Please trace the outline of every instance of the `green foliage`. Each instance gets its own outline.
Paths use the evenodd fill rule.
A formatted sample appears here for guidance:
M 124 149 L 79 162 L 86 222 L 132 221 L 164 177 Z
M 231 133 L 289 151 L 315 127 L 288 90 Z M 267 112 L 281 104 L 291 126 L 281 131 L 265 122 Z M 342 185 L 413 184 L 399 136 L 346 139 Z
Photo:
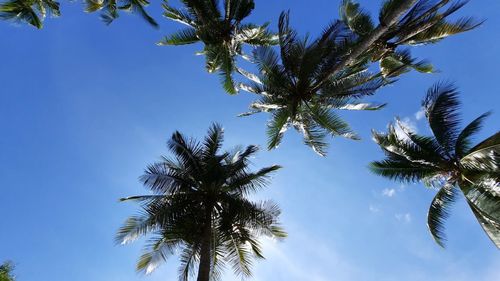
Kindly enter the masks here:
M 267 24 L 262 25 L 246 24 L 241 22 L 250 15 L 255 6 L 253 0 L 224 0 L 223 7 L 219 6 L 218 1 L 206 0 L 182 0 L 185 9 L 178 9 L 169 5 L 167 1 L 163 4 L 164 11 L 164 16 L 170 19 L 181 23 L 188 26 L 188 28 L 177 33 L 167 36 L 157 44 L 162 45 L 179 45 L 195 43 L 201 41 L 204 45 L 204 50 L 199 53 L 205 55 L 207 72 L 219 72 L 224 89 L 231 94 L 236 94 L 238 89 L 235 86 L 233 74 L 236 70 L 236 56 L 245 56 L 242 49 L 243 45 L 260 46 L 266 46 L 276 44 L 276 36 L 267 30 Z
M 154 27 L 159 27 L 158 23 L 146 12 L 145 7 L 149 5 L 149 1 L 145 0 L 103 0 L 85 0 L 86 6 L 85 12 L 91 12 L 102 11 L 101 18 L 106 24 L 109 24 L 119 17 L 118 11 L 132 12 L 140 15 L 147 22 Z
M 41 29 L 43 24 L 43 21 L 47 15 L 51 15 L 56 17 L 60 15 L 59 4 L 58 2 L 50 0 L 11 0 L 4 2 L 0 3 L 0 19 L 6 20 L 10 20 L 26 22 L 35 27 Z
M 287 128 L 292 127 L 303 135 L 305 144 L 309 146 L 320 155 L 326 155 L 327 143 L 323 140 L 328 136 L 341 136 L 356 140 L 357 137 L 348 126 L 333 110 L 378 110 L 384 105 L 373 105 L 356 102 L 363 97 L 372 94 L 386 82 L 379 73 L 372 74 L 361 64 L 344 70 L 333 77 L 327 78 L 331 71 L 355 41 L 355 37 L 349 29 L 340 21 L 330 24 L 317 39 L 311 41 L 307 38 L 299 38 L 294 30 L 289 27 L 289 13 L 282 13 L 279 22 L 279 55 L 272 47 L 259 47 L 254 52 L 253 58 L 259 70 L 259 74 L 255 75 L 239 71 L 253 82 L 246 84 L 241 84 L 240 88 L 259 95 L 260 99 L 251 104 L 252 111 L 242 115 L 246 115 L 262 112 L 269 112 L 273 115 L 268 125 L 268 148 L 272 149 L 278 146 Z
M 340 8 L 340 19 L 327 26 L 319 37 L 314 40 L 299 37 L 296 31 L 289 26 L 289 14 L 285 12 L 281 14 L 278 26 L 279 54 L 271 47 L 259 47 L 254 51 L 253 60 L 256 64 L 259 72 L 255 74 L 237 70 L 251 82 L 240 83 L 238 87 L 261 97 L 250 105 L 251 111 L 239 116 L 245 116 L 261 112 L 270 112 L 273 118 L 268 122 L 268 148 L 273 149 L 279 145 L 285 132 L 289 127 L 293 127 L 303 135 L 305 144 L 324 157 L 328 143 L 324 139 L 329 135 L 357 139 L 356 134 L 336 115 L 335 110 L 380 110 L 384 105 L 372 105 L 358 102 L 361 98 L 373 94 L 381 87 L 393 83 L 395 78 L 411 70 L 415 70 L 422 73 L 431 73 L 436 70 L 429 62 L 412 58 L 409 47 L 404 47 L 437 42 L 445 37 L 472 29 L 479 24 L 470 18 L 463 18 L 454 23 L 447 21 L 447 17 L 463 7 L 463 2 L 451 4 L 446 1 L 419 0 L 410 5 L 408 1 L 385 1 L 380 13 L 381 23 L 376 27 L 370 16 L 359 4 L 352 0 L 344 0 Z M 380 66 L 380 72 L 370 71 L 376 61 Z
M 465 5 L 467 1 L 452 2 L 448 0 L 418 0 L 407 11 L 403 11 L 402 15 L 392 26 L 387 26 L 389 17 L 401 9 L 404 5 L 408 5 L 408 1 L 396 0 L 386 0 L 383 4 L 379 16 L 380 25 L 377 29 L 373 28 L 372 19 L 352 0 L 345 0 L 341 9 L 341 18 L 349 26 L 352 31 L 361 37 L 361 41 L 382 30 L 374 42 L 365 48 L 360 56 L 369 59 L 374 62 L 379 61 L 384 77 L 391 77 L 397 76 L 411 69 L 426 73 L 434 72 L 431 64 L 425 61 L 418 61 L 412 57 L 409 49 L 400 50 L 400 47 L 422 45 L 436 43 L 447 37 L 471 30 L 482 24 L 470 17 L 464 17 L 451 22 L 447 18 Z
M 27 23 L 39 29 L 43 28 L 43 22 L 47 15 L 57 17 L 61 15 L 59 2 L 51 0 L 9 0 L 0 3 L 0 19 L 6 20 L 10 20 Z M 85 0 L 86 7 L 85 12 L 93 12 L 102 11 L 101 17 L 105 23 L 109 24 L 115 19 L 119 17 L 118 11 L 123 11 L 136 13 L 140 15 L 150 24 L 155 27 L 159 27 L 157 23 L 145 10 L 145 7 L 150 3 L 146 0 L 106 0 L 102 1 L 94 0 Z
M 430 88 L 423 102 L 423 105 L 433 136 L 421 136 L 416 134 L 399 122 L 395 125 L 391 123 L 388 133 L 373 133 L 373 138 L 386 154 L 386 160 L 372 162 L 370 168 L 376 174 L 395 180 L 406 182 L 422 182 L 428 186 L 439 190 L 430 207 L 428 215 L 428 226 L 433 237 L 439 245 L 443 246 L 445 238 L 444 231 L 444 222 L 449 214 L 450 206 L 457 199 L 459 189 L 465 197 L 480 224 L 496 246 L 500 248 L 500 132 L 471 148 L 471 137 L 480 130 L 482 123 L 489 114 L 484 114 L 473 121 L 461 131 L 459 131 L 460 120 L 458 112 L 459 105 L 458 94 L 455 87 L 449 84 L 439 83 Z
M 0 281 L 15 281 L 15 278 L 13 274 L 14 268 L 13 262 L 7 261 L 0 265 Z
M 253 202 L 246 198 L 269 184 L 269 175 L 281 167 L 275 165 L 252 172 L 249 168 L 251 157 L 259 150 L 254 146 L 249 146 L 244 149 L 237 149 L 232 152 L 220 152 L 223 140 L 223 129 L 215 123 L 209 130 L 203 142 L 187 139 L 177 131 L 167 144 L 174 158 L 163 157 L 162 161 L 148 166 L 141 180 L 154 195 L 136 196 L 123 199 L 123 201 L 133 200 L 141 202 L 141 212 L 137 215 L 129 218 L 117 233 L 116 242 L 123 244 L 131 242 L 142 236 L 149 236 L 144 251 L 137 265 L 139 271 L 149 273 L 174 253 L 179 253 L 181 264 L 179 271 L 179 280 L 187 280 L 191 276 L 196 265 L 200 265 L 204 244 L 208 229 L 210 245 L 211 278 L 215 280 L 220 276 L 222 268 L 227 265 L 231 266 L 235 273 L 245 276 L 251 275 L 252 258 L 263 258 L 262 250 L 257 239 L 261 236 L 283 238 L 287 235 L 279 226 L 278 219 L 280 212 L 279 207 L 271 201 Z
M 365 35 L 373 31 L 375 27 L 373 22 L 369 14 L 360 8 L 360 4 L 359 4 L 352 0 L 344 0 L 340 8 L 340 16 L 341 20 L 345 22 L 350 29 L 356 33 L 361 35 Z

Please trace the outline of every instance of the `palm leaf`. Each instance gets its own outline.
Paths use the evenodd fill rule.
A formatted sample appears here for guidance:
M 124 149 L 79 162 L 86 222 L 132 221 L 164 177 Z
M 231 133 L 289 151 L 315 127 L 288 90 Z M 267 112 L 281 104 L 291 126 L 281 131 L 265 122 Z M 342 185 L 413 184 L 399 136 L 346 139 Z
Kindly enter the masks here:
M 499 167 L 500 163 L 500 132 L 497 132 L 492 136 L 488 138 L 468 151 L 466 155 L 460 159 L 460 164 L 465 167 L 469 169 L 490 171 L 499 177 L 500 177 L 500 171 Z
M 449 216 L 450 209 L 452 205 L 456 200 L 458 194 L 456 189 L 453 185 L 449 184 L 445 184 L 438 192 L 432 201 L 429 210 L 427 220 L 427 224 L 432 236 L 438 245 L 444 248 L 444 242 L 446 239 L 444 232 L 444 223 Z
M 194 246 L 190 245 L 185 245 L 182 250 L 180 256 L 180 263 L 181 265 L 179 269 L 179 280 L 182 281 L 189 281 L 189 277 L 193 275 L 194 263 L 198 262 L 197 251 Z
M 362 9 L 361 9 L 359 4 L 352 0 L 343 0 L 340 9 L 340 16 L 343 21 L 348 25 L 351 30 L 360 35 L 365 35 L 374 30 L 374 25 L 368 13 Z
M 455 153 L 459 158 L 463 157 L 465 153 L 471 149 L 471 142 L 470 138 L 480 130 L 482 126 L 482 122 L 492 113 L 489 112 L 484 114 L 483 114 L 474 120 L 465 127 L 459 135 L 456 142 L 455 149 Z
M 183 45 L 195 43 L 199 41 L 200 41 L 196 33 L 196 30 L 192 28 L 186 28 L 177 32 L 166 37 L 161 41 L 157 44 L 160 45 Z
M 431 129 L 436 139 L 448 155 L 450 158 L 454 154 L 456 141 L 458 134 L 459 116 L 457 112 L 460 104 L 458 98 L 458 94 L 455 87 L 451 84 L 442 83 L 438 83 L 429 89 L 423 103 L 423 107 Z
M 289 115 L 286 109 L 280 109 L 272 113 L 273 114 L 272 118 L 267 127 L 268 143 L 268 149 L 274 149 L 280 144 L 284 134 L 286 132 L 289 120 Z
M 145 248 L 144 252 L 139 259 L 137 266 L 137 271 L 142 272 L 146 274 L 150 274 L 162 263 L 167 260 L 168 257 L 173 254 L 176 245 L 176 241 L 170 241 L 166 238 L 160 235 L 160 236 L 153 238 L 149 240 Z
M 470 187 L 463 187 L 467 190 L 465 195 L 468 203 L 483 229 L 495 245 L 500 249 L 500 201 L 499 182 L 497 180 L 490 183 L 488 182 L 482 182 Z
M 351 139 L 355 140 L 359 140 L 359 137 L 350 129 L 349 125 L 333 112 L 327 108 L 315 105 L 310 107 L 309 108 L 309 112 L 314 121 L 318 124 L 324 129 L 328 131 L 332 136 L 340 136 Z

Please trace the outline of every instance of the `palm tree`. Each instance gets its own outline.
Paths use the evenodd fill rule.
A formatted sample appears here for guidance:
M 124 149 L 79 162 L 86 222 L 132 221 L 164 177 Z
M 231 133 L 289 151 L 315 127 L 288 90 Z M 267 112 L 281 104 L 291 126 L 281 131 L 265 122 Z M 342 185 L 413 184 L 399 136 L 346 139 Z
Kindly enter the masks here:
M 360 98 L 374 94 L 380 87 L 394 82 L 393 78 L 413 69 L 423 72 L 433 72 L 433 67 L 428 62 L 412 58 L 409 50 L 398 48 L 403 45 L 411 46 L 437 42 L 445 37 L 472 29 L 479 25 L 469 18 L 465 18 L 453 23 L 447 22 L 445 18 L 462 7 L 463 3 L 455 4 L 442 11 L 449 1 L 440 1 L 431 5 L 431 1 L 386 1 L 380 14 L 380 25 L 375 28 L 372 20 L 358 5 L 351 1 L 344 1 L 341 10 L 341 19 L 327 26 L 318 38 L 310 42 L 307 38 L 298 38 L 297 33 L 289 27 L 289 13 L 281 13 L 278 29 L 280 56 L 270 47 L 260 47 L 253 53 L 259 72 L 258 76 L 238 68 L 241 74 L 251 80 L 250 84 L 240 83 L 240 88 L 260 96 L 259 100 L 251 104 L 251 111 L 241 116 L 262 112 L 269 112 L 273 115 L 268 125 L 268 148 L 272 149 L 278 146 L 287 128 L 291 126 L 303 134 L 305 143 L 323 157 L 326 153 L 326 145 L 324 138 L 328 136 L 342 136 L 354 139 L 358 138 L 345 123 L 332 111 L 337 109 L 358 110 L 377 110 L 384 106 L 357 102 Z M 380 72 L 372 73 L 368 70 L 374 62 L 380 62 Z
M 216 280 L 220 277 L 221 269 L 226 265 L 230 265 L 236 273 L 245 276 L 251 275 L 252 257 L 263 258 L 262 251 L 257 237 L 262 235 L 277 238 L 283 238 L 287 235 L 278 225 L 279 207 L 270 201 L 252 202 L 246 197 L 267 185 L 269 174 L 281 167 L 275 165 L 253 172 L 249 170 L 249 158 L 257 152 L 257 147 L 249 146 L 243 150 L 237 149 L 232 152 L 219 152 L 223 141 L 223 129 L 215 123 L 209 130 L 204 142 L 200 143 L 192 139 L 187 139 L 179 132 L 174 133 L 167 145 L 175 158 L 162 157 L 162 161 L 149 166 L 140 180 L 152 191 L 154 195 L 136 196 L 123 199 L 142 202 L 142 211 L 139 215 L 129 218 L 118 232 L 117 242 L 125 244 L 148 234 L 152 235 L 146 245 L 144 254 L 139 259 L 137 270 L 147 273 L 151 272 L 170 255 L 179 252 L 180 259 L 179 279 L 186 281 L 193 273 L 195 264 L 198 264 L 198 281 Z
M 440 245 L 444 245 L 445 236 L 443 232 L 444 222 L 449 214 L 451 204 L 456 201 L 460 193 L 462 193 L 481 226 L 496 246 L 500 247 L 500 131 L 475 146 L 471 145 L 473 135 L 478 132 L 489 113 L 481 115 L 466 126 L 463 130 L 459 131 L 458 94 L 452 85 L 440 83 L 430 88 L 423 103 L 423 107 L 433 135 L 429 136 L 418 135 L 399 121 L 395 124 L 390 124 L 388 133 L 373 133 L 374 140 L 383 150 L 387 156 L 385 160 L 372 162 L 370 168 L 375 173 L 393 180 L 405 182 L 423 182 L 426 186 L 434 188 L 438 191 L 431 204 L 428 214 L 428 227 L 435 241 Z
M 13 275 L 14 266 L 12 262 L 7 261 L 0 265 L 0 281 L 14 281 L 15 279 Z
M 60 4 L 58 1 L 50 0 L 10 0 L 0 3 L 0 19 L 25 22 L 39 29 L 43 28 L 43 21 L 47 15 L 57 17 L 61 15 L 60 10 Z M 115 19 L 119 17 L 118 11 L 126 11 L 140 14 L 148 23 L 155 27 L 159 26 L 154 19 L 145 11 L 145 7 L 150 3 L 146 0 L 122 0 L 118 1 L 114 0 L 106 0 L 102 1 L 96 0 L 85 0 L 86 6 L 85 12 L 90 12 L 103 11 L 101 17 L 108 25 Z
M 168 18 L 186 25 L 186 27 L 175 33 L 164 38 L 158 45 L 182 45 L 195 43 L 201 41 L 204 45 L 204 50 L 199 53 L 205 55 L 207 71 L 211 73 L 217 71 L 221 74 L 224 88 L 228 93 L 234 94 L 238 91 L 236 90 L 232 75 L 235 70 L 236 57 L 239 56 L 245 57 L 242 48 L 244 44 L 255 46 L 264 46 L 277 44 L 275 36 L 266 29 L 268 24 L 258 25 L 241 22 L 250 15 L 255 6 L 254 0 L 223 0 L 224 10 L 220 9 L 219 5 L 219 1 L 211 0 L 181 0 L 187 10 L 180 10 L 173 7 L 166 3 L 163 6 L 165 11 L 164 15 Z
M 298 38 L 297 33 L 289 27 L 289 13 L 282 13 L 279 20 L 279 39 L 280 55 L 272 47 L 260 47 L 254 51 L 254 59 L 259 70 L 260 75 L 253 75 L 241 69 L 239 71 L 254 82 L 250 85 L 241 84 L 241 88 L 260 96 L 259 100 L 251 104 L 252 111 L 239 116 L 244 116 L 260 112 L 272 112 L 272 119 L 268 124 L 268 148 L 272 149 L 278 146 L 287 128 L 291 126 L 303 134 L 305 143 L 322 156 L 326 155 L 324 138 L 329 134 L 333 136 L 342 136 L 353 139 L 358 138 L 349 127 L 333 110 L 337 109 L 356 110 L 377 110 L 384 106 L 355 102 L 360 98 L 372 94 L 386 83 L 380 74 L 373 74 L 367 71 L 363 62 L 350 67 L 330 78 L 317 89 L 317 83 L 330 75 L 330 70 L 338 61 L 355 43 L 355 37 L 343 23 L 338 21 L 328 26 L 316 40 L 309 42 L 308 38 Z

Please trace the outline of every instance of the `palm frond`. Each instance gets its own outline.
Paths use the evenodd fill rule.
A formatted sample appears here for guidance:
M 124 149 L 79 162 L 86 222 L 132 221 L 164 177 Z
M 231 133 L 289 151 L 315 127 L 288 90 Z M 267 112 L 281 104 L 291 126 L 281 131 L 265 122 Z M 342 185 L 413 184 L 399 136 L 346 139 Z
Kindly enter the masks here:
M 436 139 L 450 157 L 454 155 L 456 140 L 458 136 L 458 126 L 460 121 L 458 111 L 460 105 L 456 88 L 451 83 L 437 83 L 429 89 L 423 103 L 423 107 L 431 129 Z
M 276 148 L 280 144 L 284 134 L 287 129 L 289 121 L 289 115 L 286 109 L 279 109 L 274 112 L 271 121 L 267 124 L 268 146 L 269 150 Z
M 198 170 L 200 165 L 200 155 L 201 151 L 199 143 L 192 139 L 186 139 L 181 133 L 177 131 L 172 135 L 171 139 L 167 142 L 167 146 L 176 157 L 176 158 L 180 160 L 186 168 L 189 168 L 194 170 Z
M 397 10 L 407 2 L 406 0 L 385 0 L 383 3 L 379 13 L 379 21 L 382 23 L 387 23 L 388 19 L 395 10 Z
M 382 74 L 386 77 L 396 77 L 402 74 L 407 72 L 411 69 L 415 70 L 422 73 L 432 73 L 435 71 L 433 66 L 428 62 L 424 60 L 418 61 L 411 57 L 409 50 L 400 50 L 389 54 L 380 60 L 380 66 Z
M 339 107 L 337 107 L 337 109 L 346 110 L 366 110 L 371 111 L 383 109 L 387 104 L 385 103 L 381 104 L 365 103 L 346 103 Z
M 238 2 L 237 6 L 235 8 L 231 18 L 232 19 L 236 20 L 238 22 L 242 21 L 245 18 L 249 16 L 255 7 L 254 1 L 252 0 L 231 0 L 234 2 Z
M 444 243 L 446 239 L 444 232 L 444 223 L 450 214 L 450 209 L 452 205 L 457 199 L 458 193 L 455 187 L 451 184 L 445 184 L 437 193 L 431 203 L 428 213 L 427 220 L 427 224 L 432 236 L 438 245 L 444 248 Z
M 466 32 L 475 29 L 483 23 L 469 17 L 466 18 L 462 18 L 454 22 L 441 21 L 435 24 L 431 27 L 408 38 L 400 39 L 402 44 L 403 43 L 410 45 L 418 45 L 423 44 L 436 43 L 450 36 Z
M 165 37 L 165 38 L 158 43 L 158 45 L 183 45 L 195 43 L 199 41 L 200 41 L 198 37 L 194 28 L 185 28 L 175 33 Z
M 85 10 L 87 12 L 92 12 L 101 11 L 101 18 L 106 24 L 110 24 L 119 17 L 118 11 L 122 11 L 129 12 L 140 15 L 141 17 L 153 27 L 158 28 L 159 25 L 154 18 L 153 18 L 146 12 L 145 7 L 149 5 L 149 1 L 145 0 L 125 0 L 121 1 L 119 6 L 117 0 L 105 0 L 101 1 L 97 0 L 85 0 L 86 7 Z
M 261 26 L 250 24 L 245 24 L 241 26 L 237 35 L 237 39 L 247 44 L 254 46 L 267 46 L 276 45 L 278 42 L 278 36 L 275 34 L 270 32 L 267 28 L 268 24 L 267 23 Z
M 226 251 L 227 255 L 226 259 L 228 260 L 231 265 L 234 274 L 238 276 L 246 277 L 250 277 L 251 275 L 252 260 L 251 257 L 251 250 L 249 246 L 240 242 L 237 236 L 231 235 L 226 243 Z
M 231 191 L 238 191 L 239 193 L 247 195 L 251 193 L 255 192 L 269 184 L 269 174 L 278 170 L 282 167 L 278 165 L 274 165 L 269 167 L 263 168 L 255 172 L 249 173 L 245 172 L 241 173 L 230 179 L 227 185 L 227 189 Z
M 48 0 L 27 1 L 23 0 L 12 0 L 0 3 L 0 19 L 7 20 L 20 21 L 25 22 L 39 29 L 43 28 L 43 21 L 48 14 L 56 17 L 61 15 L 60 14 L 59 2 Z
M 455 154 L 460 158 L 471 149 L 472 142 L 470 138 L 480 130 L 483 122 L 491 113 L 487 112 L 488 113 L 483 114 L 474 120 L 465 127 L 458 136 L 455 147 Z
M 375 27 L 369 14 L 361 8 L 359 4 L 352 0 L 343 0 L 340 9 L 340 17 L 347 25 L 354 32 L 362 36 L 372 32 Z
M 409 162 L 403 162 L 391 160 L 384 160 L 378 161 L 371 162 L 369 167 L 372 172 L 376 174 L 390 179 L 408 183 L 417 182 L 433 175 L 437 172 L 434 169 L 413 164 Z
M 309 108 L 309 112 L 313 120 L 324 129 L 329 132 L 333 136 L 339 136 L 355 140 L 359 140 L 359 137 L 350 129 L 349 125 L 333 112 L 329 109 L 318 105 L 314 105 Z
M 196 26 L 195 20 L 192 15 L 184 11 L 175 8 L 169 5 L 167 1 L 162 4 L 164 11 L 163 15 L 168 18 L 174 21 L 176 21 L 193 28 Z
M 151 220 L 146 214 L 143 214 L 139 216 L 133 216 L 127 219 L 123 226 L 119 229 L 115 238 L 115 242 L 122 245 L 130 243 L 134 241 L 152 231 L 156 230 L 157 228 L 156 222 Z
M 210 127 L 203 143 L 204 149 L 203 149 L 205 157 L 206 158 L 210 157 L 214 157 L 218 151 L 222 146 L 222 143 L 224 139 L 224 131 L 221 125 L 217 123 L 213 123 L 211 127 Z
M 195 265 L 198 261 L 197 250 L 194 245 L 184 245 L 183 249 L 181 251 L 180 258 L 179 279 L 181 281 L 189 281 L 189 276 L 190 278 L 194 274 L 193 270 Z
M 168 257 L 174 253 L 174 249 L 177 247 L 178 241 L 171 241 L 167 238 L 161 235 L 153 238 L 148 241 L 143 253 L 139 259 L 137 265 L 137 271 L 142 272 L 146 274 L 150 274 L 162 263 L 166 261 Z
M 465 168 L 477 171 L 486 171 L 496 175 L 498 177 L 500 177 L 500 132 L 496 133 L 472 148 L 468 152 L 467 150 L 467 155 L 463 156 L 460 160 L 460 164 Z
M 304 138 L 304 143 L 313 149 L 314 152 L 323 157 L 326 156 L 326 150 L 328 146 L 324 139 L 328 136 L 328 132 L 313 121 L 314 120 L 302 118 L 294 123 L 294 127 L 300 132 L 301 132 Z
M 484 181 L 471 186 L 460 186 L 467 191 L 465 194 L 468 203 L 483 229 L 495 245 L 500 249 L 500 182 L 496 179 L 492 181 Z

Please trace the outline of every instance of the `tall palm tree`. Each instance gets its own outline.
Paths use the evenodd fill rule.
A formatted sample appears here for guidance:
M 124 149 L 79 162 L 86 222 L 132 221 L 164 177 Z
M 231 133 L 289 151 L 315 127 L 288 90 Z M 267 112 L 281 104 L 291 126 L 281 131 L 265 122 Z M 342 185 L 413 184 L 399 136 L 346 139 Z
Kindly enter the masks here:
M 269 150 L 278 146 L 287 128 L 292 126 L 303 134 L 305 143 L 310 146 L 320 155 L 325 155 L 326 144 L 324 140 L 325 136 L 342 136 L 354 139 L 358 138 L 333 111 L 337 109 L 360 110 L 378 110 L 384 105 L 373 105 L 357 102 L 360 98 L 373 94 L 382 86 L 392 83 L 394 78 L 412 69 L 422 72 L 433 72 L 433 66 L 424 60 L 417 60 L 411 56 L 409 50 L 399 48 L 404 45 L 412 46 L 438 42 L 445 37 L 472 29 L 479 24 L 470 18 L 464 18 L 454 22 L 445 21 L 448 16 L 462 7 L 465 3 L 457 3 L 449 6 L 447 1 L 385 1 L 380 13 L 380 25 L 374 28 L 373 20 L 354 1 L 344 1 L 340 9 L 341 19 L 327 26 L 318 38 L 312 41 L 298 37 L 296 31 L 289 27 L 289 13 L 281 13 L 278 29 L 280 52 L 279 56 L 271 47 L 259 47 L 253 54 L 260 74 L 256 75 L 238 68 L 237 70 L 252 82 L 240 84 L 240 88 L 259 95 L 260 99 L 250 105 L 252 111 L 244 115 L 262 112 L 270 112 L 273 116 L 268 124 Z M 380 71 L 375 73 L 368 71 L 374 62 L 380 62 Z
M 25 22 L 39 29 L 43 28 L 43 21 L 47 15 L 57 17 L 61 15 L 59 1 L 49 0 L 9 0 L 0 3 L 0 19 Z M 157 27 L 158 25 L 156 21 L 146 12 L 145 7 L 150 3 L 146 0 L 106 0 L 102 1 L 96 0 L 85 0 L 86 6 L 85 12 L 90 12 L 103 11 L 101 17 L 108 25 L 115 19 L 119 17 L 118 11 L 124 11 L 138 13 L 151 25 Z
M 481 226 L 496 246 L 500 248 L 500 131 L 478 144 L 472 147 L 472 138 L 480 129 L 484 120 L 490 113 L 485 113 L 471 122 L 461 132 L 459 129 L 458 94 L 452 85 L 440 83 L 430 88 L 423 103 L 423 107 L 433 135 L 429 136 L 418 135 L 399 121 L 395 124 L 390 125 L 388 133 L 373 133 L 374 140 L 383 150 L 387 157 L 381 161 L 372 162 L 370 167 L 373 172 L 387 178 L 404 182 L 422 182 L 427 186 L 438 189 L 437 193 L 431 204 L 428 214 L 428 227 L 435 241 L 440 245 L 444 245 L 445 236 L 443 232 L 444 222 L 448 216 L 451 204 L 456 201 L 460 193 L 462 193 Z
M 186 27 L 175 33 L 164 38 L 158 45 L 182 45 L 195 43 L 201 41 L 204 45 L 204 50 L 199 53 L 205 55 L 207 71 L 211 73 L 217 71 L 221 74 L 224 88 L 227 92 L 233 94 L 237 92 L 232 75 L 235 70 L 236 57 L 241 56 L 245 57 L 242 48 L 244 44 L 255 46 L 266 46 L 276 44 L 276 37 L 266 29 L 268 24 L 258 25 L 241 22 L 250 15 L 255 6 L 254 0 L 223 0 L 223 9 L 221 9 L 219 1 L 215 0 L 181 0 L 187 10 L 176 9 L 167 3 L 163 5 L 165 11 L 164 15 L 168 18 L 186 25 Z
M 12 262 L 7 261 L 0 265 L 0 281 L 15 281 L 15 278 L 13 274 L 14 266 Z
M 174 133 L 167 145 L 175 158 L 162 157 L 162 161 L 149 166 L 140 180 L 152 191 L 154 195 L 136 196 L 123 199 L 142 202 L 142 211 L 139 215 L 129 218 L 118 232 L 116 241 L 123 244 L 133 241 L 141 236 L 152 234 L 146 245 L 144 254 L 140 258 L 136 268 L 140 271 L 150 273 L 169 256 L 177 252 L 180 254 L 179 279 L 186 281 L 193 273 L 195 264 L 198 264 L 197 281 L 217 280 L 220 276 L 220 270 L 226 265 L 230 265 L 236 273 L 245 276 L 251 275 L 252 257 L 263 258 L 262 251 L 258 239 L 262 235 L 277 238 L 283 238 L 287 235 L 278 225 L 279 207 L 270 201 L 252 202 L 246 197 L 268 185 L 268 175 L 281 167 L 275 165 L 252 172 L 249 168 L 249 158 L 257 152 L 257 147 L 249 146 L 243 150 L 237 149 L 232 152 L 220 152 L 223 140 L 223 129 L 215 123 L 209 130 L 204 142 L 200 143 L 192 139 L 187 139 L 178 132 Z

